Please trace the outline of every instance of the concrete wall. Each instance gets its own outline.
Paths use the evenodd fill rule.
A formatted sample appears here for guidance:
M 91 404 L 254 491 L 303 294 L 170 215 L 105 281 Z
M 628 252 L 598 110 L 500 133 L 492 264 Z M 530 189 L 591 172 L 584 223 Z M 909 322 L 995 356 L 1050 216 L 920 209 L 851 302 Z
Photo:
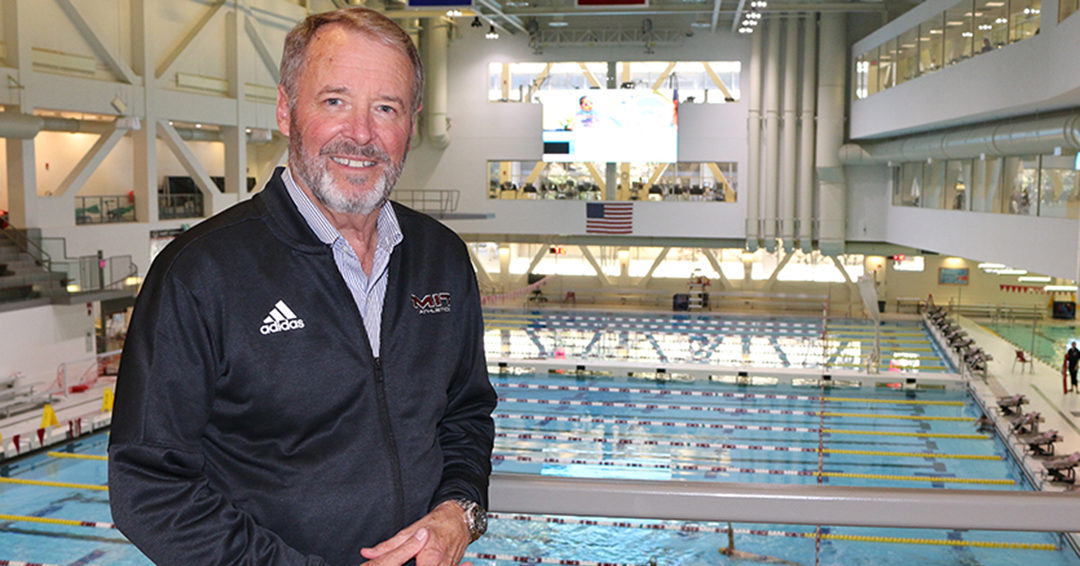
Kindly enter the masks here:
M 0 340 L 0 376 L 6 376 L 16 372 L 23 373 L 28 382 L 46 382 L 55 378 L 57 366 L 60 362 L 82 358 L 94 354 L 94 316 L 88 307 L 82 304 L 67 306 L 43 306 L 7 312 L 0 312 L 0 328 L 19 330 L 15 332 L 5 332 L 4 340 Z

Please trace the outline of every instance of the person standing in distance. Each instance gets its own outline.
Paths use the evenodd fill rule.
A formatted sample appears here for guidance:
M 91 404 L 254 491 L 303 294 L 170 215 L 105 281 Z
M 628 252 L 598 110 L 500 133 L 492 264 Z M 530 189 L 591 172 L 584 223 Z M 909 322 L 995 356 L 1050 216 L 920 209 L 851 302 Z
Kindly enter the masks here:
M 1080 351 L 1077 347 L 1076 341 L 1072 341 L 1065 355 L 1063 371 L 1067 370 L 1071 379 L 1071 392 L 1078 392 L 1078 380 L 1077 376 L 1080 365 Z
M 277 170 L 260 194 L 201 223 L 172 242 L 154 261 L 137 301 L 121 363 L 110 443 L 110 499 L 115 523 L 156 564 L 351 566 L 365 561 L 372 566 L 457 566 L 468 543 L 483 533 L 494 429 L 491 414 L 497 400 L 487 376 L 479 295 L 464 242 L 438 222 L 387 199 L 403 167 L 421 102 L 423 74 L 414 44 L 395 23 L 372 10 L 349 8 L 308 17 L 287 35 L 276 110 L 279 127 L 289 138 L 290 166 Z

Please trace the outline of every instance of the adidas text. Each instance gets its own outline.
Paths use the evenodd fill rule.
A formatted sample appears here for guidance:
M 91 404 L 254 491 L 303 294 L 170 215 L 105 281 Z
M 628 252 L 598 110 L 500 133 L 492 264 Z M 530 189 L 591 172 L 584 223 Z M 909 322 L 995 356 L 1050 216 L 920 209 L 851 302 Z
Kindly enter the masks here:
M 293 319 L 295 320 L 275 321 L 269 324 L 261 325 L 260 330 L 261 334 L 266 335 L 279 332 L 304 328 L 304 321 L 301 319 Z

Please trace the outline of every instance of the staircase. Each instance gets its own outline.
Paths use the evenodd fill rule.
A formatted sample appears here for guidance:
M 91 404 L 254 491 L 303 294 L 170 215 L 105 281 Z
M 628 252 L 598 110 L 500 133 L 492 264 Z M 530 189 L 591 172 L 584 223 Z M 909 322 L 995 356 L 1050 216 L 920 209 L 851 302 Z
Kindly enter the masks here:
M 0 310 L 9 310 L 12 306 L 17 308 L 28 306 L 25 302 L 48 304 L 52 298 L 66 293 L 65 284 L 65 274 L 50 272 L 29 254 L 21 250 L 15 242 L 5 237 L 0 236 Z

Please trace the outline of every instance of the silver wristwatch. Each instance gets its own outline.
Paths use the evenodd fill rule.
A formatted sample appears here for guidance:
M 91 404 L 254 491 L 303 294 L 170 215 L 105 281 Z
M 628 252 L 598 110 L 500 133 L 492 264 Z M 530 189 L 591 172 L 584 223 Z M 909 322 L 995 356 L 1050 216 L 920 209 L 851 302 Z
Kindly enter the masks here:
M 486 510 L 477 502 L 462 498 L 451 500 L 459 505 L 465 513 L 468 528 L 470 535 L 470 542 L 475 541 L 486 532 L 487 526 L 487 517 Z

